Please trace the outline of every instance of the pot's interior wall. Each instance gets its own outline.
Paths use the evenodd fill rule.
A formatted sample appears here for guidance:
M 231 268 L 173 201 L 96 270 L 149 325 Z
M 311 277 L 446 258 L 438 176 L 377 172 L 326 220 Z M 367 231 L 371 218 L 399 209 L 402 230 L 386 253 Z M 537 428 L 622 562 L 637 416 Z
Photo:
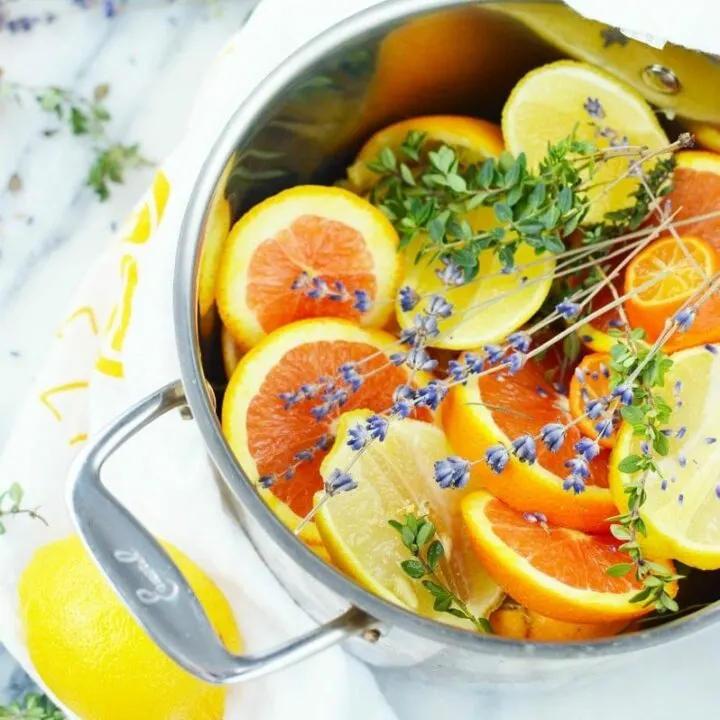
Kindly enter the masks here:
M 625 37 L 618 30 L 580 17 L 563 4 L 551 2 L 520 3 L 506 2 L 476 4 L 464 2 L 448 10 L 437 11 L 367 33 L 339 48 L 298 77 L 258 122 L 255 131 L 240 142 L 218 186 L 215 198 L 224 196 L 229 202 L 233 222 L 252 205 L 284 188 L 303 183 L 332 183 L 343 178 L 344 170 L 358 148 L 372 132 L 393 121 L 422 114 L 468 114 L 499 122 L 502 106 L 517 80 L 536 66 L 565 56 L 590 61 L 631 84 L 666 115 L 664 119 L 672 133 L 672 119 L 675 115 L 720 123 L 720 64 L 717 58 L 670 46 L 658 50 Z M 219 321 L 204 307 L 199 322 L 204 369 L 220 408 L 227 379 L 221 362 Z M 708 600 L 704 582 L 702 587 L 684 589 L 686 605 Z M 218 252 L 203 252 L 200 273 L 212 277 L 212 269 L 205 266 L 205 258 L 218 258 Z

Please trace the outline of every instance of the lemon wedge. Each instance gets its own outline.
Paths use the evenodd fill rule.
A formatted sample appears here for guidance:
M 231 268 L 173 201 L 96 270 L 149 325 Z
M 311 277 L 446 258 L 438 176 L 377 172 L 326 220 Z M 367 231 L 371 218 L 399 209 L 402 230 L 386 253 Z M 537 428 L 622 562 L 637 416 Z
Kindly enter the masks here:
M 359 409 L 340 417 L 336 442 L 321 466 L 321 475 L 326 479 L 335 468 L 345 468 L 354 460 L 350 471 L 358 486 L 354 490 L 331 497 L 317 512 L 316 521 L 321 538 L 334 564 L 367 589 L 387 600 L 434 619 L 467 629 L 473 629 L 468 621 L 433 610 L 433 597 L 420 583 L 405 574 L 399 564 L 411 557 L 398 532 L 387 524 L 390 519 L 402 521 L 406 514 L 427 515 L 434 524 L 446 554 L 438 569 L 441 580 L 461 598 L 476 617 L 485 617 L 502 603 L 503 592 L 487 574 L 474 553 L 460 514 L 459 503 L 466 492 L 462 490 L 442 490 L 433 479 L 433 462 L 453 454 L 444 433 L 435 426 L 415 420 L 392 421 L 385 441 L 372 443 L 360 455 L 347 446 L 348 431 L 358 423 L 364 423 L 371 413 Z
M 651 473 L 646 482 L 647 499 L 642 507 L 641 515 L 647 527 L 646 551 L 656 557 L 674 558 L 690 566 L 705 569 L 720 569 L 720 345 L 708 345 L 686 349 L 672 355 L 673 365 L 661 393 L 672 409 L 668 430 L 672 429 L 667 456 L 658 460 L 661 476 Z M 633 436 L 632 426 L 624 422 L 619 431 L 611 460 L 609 478 L 612 495 L 619 507 L 627 508 L 627 498 L 623 488 L 636 476 L 621 472 L 618 467 L 624 457 L 642 452 L 639 439 Z

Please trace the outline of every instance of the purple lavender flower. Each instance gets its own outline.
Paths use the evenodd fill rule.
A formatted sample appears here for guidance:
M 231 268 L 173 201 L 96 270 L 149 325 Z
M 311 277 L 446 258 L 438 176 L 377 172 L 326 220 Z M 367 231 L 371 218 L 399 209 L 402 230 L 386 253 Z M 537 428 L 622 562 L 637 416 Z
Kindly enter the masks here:
M 443 256 L 441 259 L 444 267 L 436 269 L 436 273 L 438 277 L 446 287 L 453 287 L 463 285 L 465 282 L 465 273 L 462 267 L 449 258 Z
M 414 324 L 418 337 L 429 338 L 436 337 L 439 333 L 439 329 L 437 319 L 434 315 L 422 313 L 418 313 L 414 319 Z
M 563 485 L 563 490 L 567 491 L 571 491 L 576 495 L 580 494 L 585 491 L 585 482 L 583 478 L 577 475 L 571 474 L 565 478 Z
M 599 99 L 597 98 L 588 97 L 583 105 L 583 108 L 592 119 L 603 119 L 605 116 L 605 112 Z
M 555 311 L 565 319 L 570 320 L 579 314 L 581 309 L 580 305 L 567 299 L 564 299 L 555 306 Z
M 327 282 L 322 277 L 314 277 L 312 280 L 312 287 L 306 293 L 309 298 L 314 299 L 321 299 L 327 294 L 328 290 Z
M 633 401 L 634 397 L 632 388 L 629 385 L 623 384 L 614 388 L 611 393 L 612 397 L 618 398 L 621 404 L 626 405 L 631 405 Z
M 406 285 L 400 288 L 399 293 L 400 305 L 403 312 L 408 312 L 414 309 L 421 299 L 419 294 L 412 288 Z
M 407 353 L 399 351 L 391 354 L 389 357 L 389 362 L 395 366 L 401 366 L 406 362 L 407 358 Z
M 359 451 L 367 445 L 368 441 L 368 435 L 365 427 L 360 423 L 356 423 L 355 425 L 349 428 L 348 434 L 349 436 L 346 444 L 354 451 Z
M 527 353 L 531 346 L 532 338 L 527 332 L 517 331 L 508 335 L 507 340 L 508 344 L 516 351 L 522 353 Z
M 338 280 L 334 282 L 333 289 L 329 289 L 327 296 L 329 300 L 337 302 L 344 302 L 347 298 L 347 291 L 345 286 L 343 282 Z
M 599 438 L 607 438 L 612 435 L 614 430 L 613 423 L 611 418 L 606 418 L 595 424 L 595 429 L 597 432 Z
M 390 410 L 391 414 L 401 419 L 409 417 L 413 410 L 415 397 L 415 391 L 407 385 L 399 385 L 395 390 L 393 394 L 393 399 L 394 403 Z
M 434 462 L 434 476 L 437 483 L 441 488 L 446 489 L 452 488 L 455 489 L 464 488 L 469 481 L 470 473 L 470 463 L 466 459 L 456 456 L 450 456 Z
M 684 308 L 677 312 L 674 318 L 681 332 L 686 332 L 691 327 L 695 320 L 696 316 L 696 310 L 691 306 Z
M 566 429 L 561 423 L 548 423 L 541 428 L 540 434 L 540 438 L 544 445 L 552 452 L 556 452 L 561 448 L 564 443 L 566 434 Z
M 596 419 L 601 416 L 607 407 L 607 401 L 603 398 L 596 398 L 587 402 L 585 406 L 585 413 L 589 419 Z
M 571 474 L 586 479 L 589 475 L 589 468 L 587 459 L 584 456 L 578 455 L 565 462 L 565 467 L 569 468 Z
M 508 451 L 503 445 L 499 444 L 487 448 L 485 455 L 485 460 L 492 471 L 496 474 L 502 473 L 510 459 Z
M 436 360 L 432 359 L 424 348 L 413 348 L 408 352 L 407 365 L 412 369 L 417 370 L 430 371 L 434 369 L 437 364 Z
M 456 360 L 449 360 L 447 368 L 448 374 L 453 381 L 459 382 L 463 382 L 467 379 L 468 369 L 466 365 Z
M 489 344 L 484 346 L 484 350 L 487 356 L 487 359 L 490 364 L 496 364 L 502 360 L 506 352 L 506 348 L 498 345 L 493 344 Z
M 527 462 L 528 464 L 532 464 L 536 461 L 537 455 L 535 439 L 530 434 L 525 434 L 513 440 L 512 443 L 513 454 L 522 462 Z
M 357 483 L 348 472 L 335 468 L 325 482 L 324 487 L 326 493 L 331 496 L 337 493 L 351 491 L 357 487 Z
M 400 330 L 399 336 L 399 340 L 400 344 L 406 345 L 410 346 L 415 345 L 417 338 L 418 334 L 416 328 L 405 328 Z
M 466 366 L 470 374 L 478 374 L 482 372 L 484 368 L 484 359 L 480 356 L 473 353 L 465 353 L 463 357 Z
M 508 358 L 507 362 L 509 371 L 511 375 L 517 374 L 522 368 L 525 364 L 527 360 L 527 356 L 523 353 L 519 352 L 513 352 Z
M 341 365 L 338 369 L 340 376 L 345 383 L 351 386 L 354 393 L 363 385 L 364 380 L 357 370 L 356 363 L 349 362 Z
M 310 275 L 306 271 L 302 271 L 296 276 L 291 285 L 291 289 L 294 290 L 302 289 L 306 287 L 310 284 L 311 280 Z
M 315 452 L 314 447 L 309 449 L 305 449 L 298 451 L 295 455 L 295 460 L 299 462 L 307 462 L 312 460 Z
M 328 434 L 324 434 L 317 439 L 315 443 L 316 448 L 325 451 L 329 450 L 331 446 L 332 447 L 334 440 L 332 436 Z
M 367 291 L 362 289 L 357 289 L 353 291 L 354 299 L 355 297 L 352 308 L 361 313 L 367 312 L 372 306 L 372 301 Z
M 441 383 L 433 379 L 426 385 L 419 388 L 416 393 L 416 403 L 417 407 L 421 407 L 426 406 L 433 410 L 437 409 L 447 395 L 448 389 Z
M 685 435 L 687 431 L 687 427 L 686 426 L 682 426 L 677 430 L 675 435 L 677 439 L 682 439 Z
M 292 407 L 298 403 L 303 399 L 299 393 L 295 392 L 282 392 L 277 397 L 283 401 L 283 409 L 288 410 Z
M 258 482 L 261 487 L 265 489 L 269 489 L 275 482 L 277 478 L 276 474 L 267 474 L 269 475 L 264 475 L 259 478 Z
M 374 414 L 369 417 L 366 422 L 366 430 L 369 437 L 382 443 L 386 439 L 389 426 L 389 419 L 380 415 Z
M 597 441 L 589 438 L 583 437 L 575 443 L 574 448 L 575 452 L 584 457 L 587 461 L 591 461 L 600 454 L 600 448 Z
M 453 305 L 440 295 L 433 295 L 430 299 L 426 312 L 431 315 L 442 318 L 447 318 L 451 316 L 453 311 Z

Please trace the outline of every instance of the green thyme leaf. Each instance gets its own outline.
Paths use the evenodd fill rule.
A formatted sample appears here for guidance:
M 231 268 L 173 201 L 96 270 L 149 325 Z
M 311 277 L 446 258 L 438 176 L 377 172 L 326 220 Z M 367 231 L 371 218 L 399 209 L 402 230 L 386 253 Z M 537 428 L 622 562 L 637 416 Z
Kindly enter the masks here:
M 401 566 L 406 574 L 415 579 L 419 579 L 425 576 L 425 568 L 422 562 L 412 559 L 401 562 Z
M 633 569 L 633 565 L 630 563 L 618 563 L 608 568 L 606 571 L 607 574 L 614 577 L 621 577 L 626 575 Z

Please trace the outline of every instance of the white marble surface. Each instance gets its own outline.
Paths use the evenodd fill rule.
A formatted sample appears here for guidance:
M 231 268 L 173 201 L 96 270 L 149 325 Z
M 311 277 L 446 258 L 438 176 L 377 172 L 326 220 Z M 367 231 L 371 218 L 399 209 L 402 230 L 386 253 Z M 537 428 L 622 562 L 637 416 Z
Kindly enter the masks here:
M 0 447 L 4 443 L 20 403 L 41 364 L 58 319 L 83 274 L 111 237 L 113 224 L 122 220 L 151 178 L 151 170 L 132 173 L 106 204 L 99 204 L 82 183 L 91 156 L 87 147 L 62 133 L 49 140 L 40 131 L 54 124 L 30 105 L 21 108 L 6 100 L 0 103 L 0 395 Z M 105 20 L 100 9 L 81 10 L 69 0 L 11 0 L 6 5 L 12 15 L 54 12 L 59 16 L 54 24 L 37 26 L 28 34 L 0 33 L 0 63 L 6 78 L 34 85 L 57 83 L 88 93 L 98 83 L 111 83 L 108 104 L 113 115 L 111 132 L 125 142 L 140 142 L 146 155 L 160 161 L 180 138 L 194 93 L 214 52 L 241 24 L 254 0 L 175 0 L 131 0 L 129 10 L 114 20 Z M 377 678 L 402 720 L 447 717 L 498 720 L 629 720 L 643 716 L 661 720 L 674 720 L 683 712 L 693 720 L 713 720 L 719 716 L 720 686 L 715 679 L 720 631 L 639 655 L 608 673 L 575 681 L 560 690 L 484 685 L 479 677 L 477 686 L 461 692 L 413 682 L 404 673 L 377 671 Z M 9 177 L 19 173 L 24 188 L 16 194 L 6 189 Z M 10 671 L 7 660 L 0 660 L 0 689 Z

